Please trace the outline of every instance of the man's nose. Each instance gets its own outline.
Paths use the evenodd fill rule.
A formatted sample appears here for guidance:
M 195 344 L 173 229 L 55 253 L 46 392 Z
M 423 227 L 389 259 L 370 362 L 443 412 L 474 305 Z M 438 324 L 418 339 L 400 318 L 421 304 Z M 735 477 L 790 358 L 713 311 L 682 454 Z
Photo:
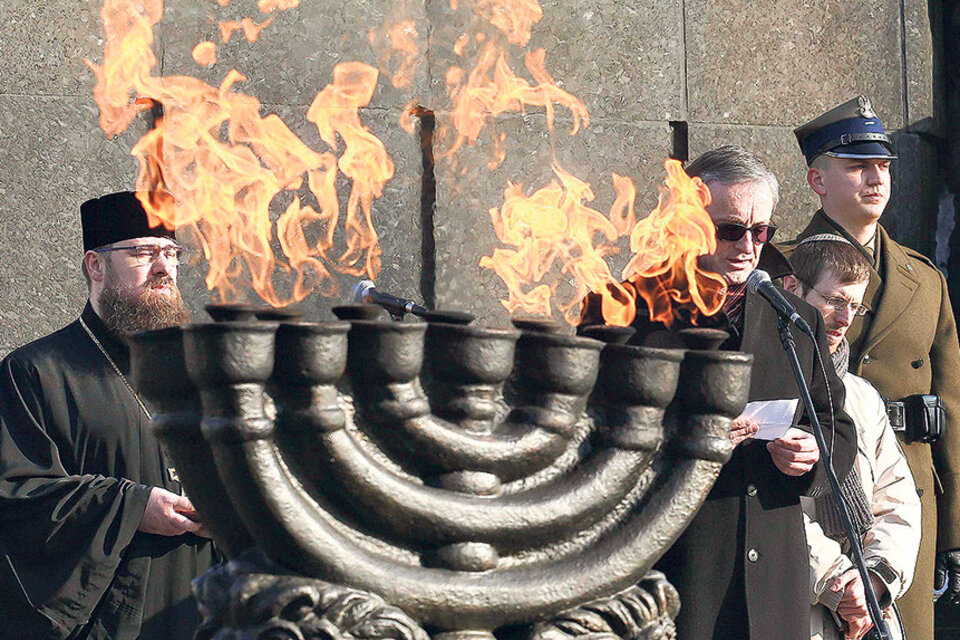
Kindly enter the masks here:
M 152 259 L 150 272 L 154 275 L 164 275 L 162 274 L 173 275 L 176 271 L 176 267 L 175 260 L 164 255 L 163 251 L 159 253 L 153 261 Z
M 845 305 L 842 309 L 836 311 L 837 319 L 843 326 L 849 326 L 852 322 L 855 315 L 853 311 L 849 305 Z
M 755 244 L 753 240 L 753 236 L 751 231 L 747 229 L 743 236 L 735 245 L 737 249 L 744 253 L 753 253 L 755 249 Z
M 866 175 L 868 184 L 873 185 L 879 184 L 882 182 L 882 178 L 880 169 L 876 166 L 872 166 L 867 169 Z

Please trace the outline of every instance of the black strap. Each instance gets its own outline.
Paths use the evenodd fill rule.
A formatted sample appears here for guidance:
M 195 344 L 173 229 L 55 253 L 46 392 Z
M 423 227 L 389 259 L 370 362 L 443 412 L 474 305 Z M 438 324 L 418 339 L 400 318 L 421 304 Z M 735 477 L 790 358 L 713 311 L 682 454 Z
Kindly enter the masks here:
M 890 144 L 890 140 L 887 134 L 867 132 L 865 133 L 841 134 L 840 136 L 829 141 L 821 146 L 818 153 L 822 153 L 839 146 L 847 145 L 862 142 L 882 142 Z

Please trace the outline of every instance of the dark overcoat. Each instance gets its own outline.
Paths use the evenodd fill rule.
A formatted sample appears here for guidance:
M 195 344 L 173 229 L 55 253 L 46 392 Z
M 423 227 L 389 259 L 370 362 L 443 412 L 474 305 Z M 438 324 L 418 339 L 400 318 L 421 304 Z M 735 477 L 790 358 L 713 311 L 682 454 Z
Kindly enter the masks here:
M 867 315 L 856 319 L 849 332 L 851 345 L 850 371 L 871 382 L 886 399 L 894 401 L 913 394 L 933 393 L 941 396 L 946 412 L 946 431 L 935 445 L 905 440 L 902 433 L 898 436 L 916 483 L 922 504 L 922 538 L 913 585 L 898 602 L 908 636 L 932 639 L 934 622 L 933 589 L 935 552 L 960 548 L 960 351 L 955 320 L 943 274 L 923 255 L 896 242 L 879 226 L 879 259 L 871 273 L 864 301 L 870 310 Z M 797 241 L 815 234 L 834 233 L 843 236 L 862 249 L 855 239 L 822 211 L 818 211 L 798 238 L 784 247 L 788 253 Z
M 112 337 L 88 303 L 79 320 L 10 354 L 0 362 L 0 638 L 112 640 L 166 640 L 192 637 L 200 618 L 190 581 L 211 566 L 213 554 L 210 542 L 191 534 L 169 537 L 137 531 L 153 486 L 177 492 L 181 489 L 149 427 L 148 417 L 120 374 L 129 375 L 129 354 L 124 344 Z M 97 344 L 111 357 L 109 362 Z
M 684 640 L 743 639 L 807 640 L 809 636 L 809 561 L 799 499 L 801 495 L 815 496 L 830 490 L 822 462 L 802 477 L 788 477 L 775 467 L 763 441 L 746 440 L 737 447 L 693 521 L 658 564 L 679 591 L 682 607 L 677 621 L 678 637 Z M 856 452 L 856 438 L 852 422 L 843 411 L 844 389 L 833 368 L 826 343 L 822 316 L 811 306 L 787 292 L 783 292 L 816 331 L 817 345 L 794 330 L 799 356 L 841 481 L 851 469 Z M 750 292 L 746 294 L 743 339 L 733 338 L 724 348 L 737 348 L 754 356 L 749 400 L 799 398 L 799 392 L 779 339 L 776 314 L 765 300 Z M 815 362 L 815 348 L 819 347 L 824 367 Z M 764 249 L 765 258 L 777 253 L 770 247 Z M 808 429 L 804 415 L 798 426 Z

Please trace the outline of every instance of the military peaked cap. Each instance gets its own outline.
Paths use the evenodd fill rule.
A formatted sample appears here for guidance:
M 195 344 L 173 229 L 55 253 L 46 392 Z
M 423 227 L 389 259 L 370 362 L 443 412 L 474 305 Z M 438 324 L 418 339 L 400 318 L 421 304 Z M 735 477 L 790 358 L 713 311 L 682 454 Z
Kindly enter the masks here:
M 885 132 L 882 123 L 872 109 L 869 99 L 862 95 L 842 104 L 794 130 L 795 136 L 809 166 L 818 155 L 825 154 L 835 157 L 847 158 L 893 159 L 897 156 L 893 153 L 890 139 Z

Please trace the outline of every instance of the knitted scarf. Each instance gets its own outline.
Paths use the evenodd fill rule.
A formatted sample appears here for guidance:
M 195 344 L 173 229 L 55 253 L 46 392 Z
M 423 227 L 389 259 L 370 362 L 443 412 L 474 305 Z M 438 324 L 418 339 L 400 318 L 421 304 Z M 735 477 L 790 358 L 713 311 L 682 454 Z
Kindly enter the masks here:
M 841 493 L 847 506 L 855 530 L 861 540 L 866 532 L 872 527 L 874 519 L 869 500 L 866 495 L 856 469 L 852 469 L 840 483 Z M 842 544 L 846 543 L 847 533 L 840 517 L 836 499 L 832 492 L 828 492 L 815 499 L 816 509 L 816 518 L 826 535 Z M 832 357 L 833 363 L 838 376 L 842 377 L 847 374 L 849 359 L 849 344 L 845 338 Z

